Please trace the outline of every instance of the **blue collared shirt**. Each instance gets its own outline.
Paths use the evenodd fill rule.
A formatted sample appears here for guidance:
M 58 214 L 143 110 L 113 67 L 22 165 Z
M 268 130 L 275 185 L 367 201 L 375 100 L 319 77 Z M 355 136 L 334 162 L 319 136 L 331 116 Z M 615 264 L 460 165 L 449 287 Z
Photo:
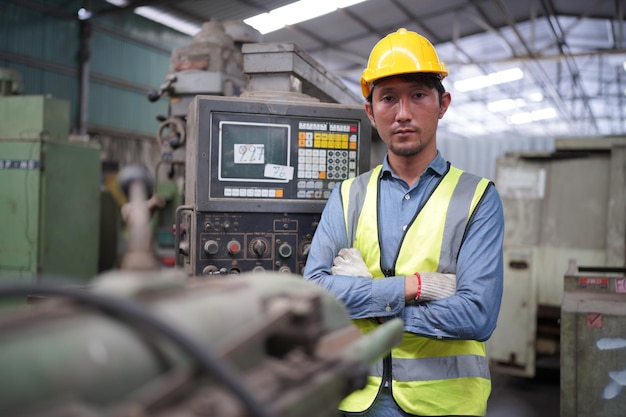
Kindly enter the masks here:
M 490 337 L 495 327 L 501 303 L 503 280 L 503 251 L 504 219 L 501 199 L 494 186 L 490 186 L 474 212 L 457 260 L 457 289 L 455 295 L 438 301 L 405 305 L 404 276 L 397 276 L 375 279 L 330 274 L 333 261 L 340 249 L 349 246 L 338 185 L 333 191 L 322 214 L 320 222 L 314 236 L 303 275 L 305 279 L 312 281 L 331 292 L 346 306 L 351 318 L 386 317 L 400 317 L 404 319 L 406 331 L 433 337 L 476 340 L 483 341 Z M 448 167 L 445 160 L 439 152 L 415 184 L 411 187 L 394 173 L 384 158 L 379 201 L 380 207 L 379 224 L 382 270 L 391 269 L 400 245 L 404 230 L 430 194 Z

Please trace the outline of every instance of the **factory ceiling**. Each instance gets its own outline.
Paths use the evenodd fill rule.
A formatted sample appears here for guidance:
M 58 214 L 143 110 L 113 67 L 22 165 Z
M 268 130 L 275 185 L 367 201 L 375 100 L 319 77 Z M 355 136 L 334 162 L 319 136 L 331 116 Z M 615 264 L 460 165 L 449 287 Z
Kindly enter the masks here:
M 453 96 L 451 109 L 441 123 L 441 128 L 451 135 L 465 136 L 551 136 L 597 136 L 626 134 L 626 25 L 624 19 L 626 0 L 368 0 L 264 34 L 263 42 L 294 42 L 358 94 L 360 76 L 372 47 L 381 37 L 402 27 L 421 33 L 432 41 L 450 72 L 444 83 Z M 133 10 L 139 6 L 149 6 L 181 20 L 198 29 L 205 20 L 242 20 L 294 2 L 289 0 L 131 1 L 118 0 L 122 10 Z M 336 2 L 317 0 L 319 4 Z

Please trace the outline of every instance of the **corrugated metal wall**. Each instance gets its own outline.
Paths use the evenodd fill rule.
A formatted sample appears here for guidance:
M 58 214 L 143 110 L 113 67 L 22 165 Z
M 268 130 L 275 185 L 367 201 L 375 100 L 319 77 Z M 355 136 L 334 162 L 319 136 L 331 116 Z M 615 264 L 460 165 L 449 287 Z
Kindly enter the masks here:
M 126 11 L 103 15 L 92 20 L 89 69 L 90 73 L 87 125 L 89 131 L 112 130 L 123 136 L 126 132 L 132 136 L 154 136 L 159 125 L 155 118 L 156 114 L 167 114 L 166 100 L 151 104 L 147 99 L 147 92 L 162 85 L 167 72 L 171 50 L 177 47 L 191 43 L 191 38 Z M 84 1 L 40 0 L 25 2 L 15 0 L 10 2 L 0 2 L 0 66 L 17 70 L 22 75 L 24 87 L 23 94 L 32 95 L 48 94 L 71 102 L 71 127 L 78 128 L 78 112 L 80 87 L 80 22 L 74 18 Z M 113 7 L 104 1 L 89 2 L 95 11 Z
M 496 159 L 508 152 L 521 151 L 554 151 L 555 141 L 553 137 L 502 137 L 498 136 L 463 138 L 438 135 L 437 141 L 439 150 L 446 159 L 459 168 L 495 181 L 495 171 Z
M 497 158 L 508 152 L 527 151 L 549 152 L 554 150 L 555 140 L 551 137 L 501 137 L 497 136 L 464 138 L 451 135 L 444 131 L 439 131 L 437 139 L 438 148 L 444 158 L 459 168 L 495 181 L 495 168 Z M 387 151 L 386 146 L 378 137 L 372 144 L 371 167 L 381 163 Z
M 23 94 L 36 95 L 49 95 L 72 102 L 77 100 L 78 93 L 76 58 L 77 43 L 78 38 L 72 35 L 77 32 L 77 22 L 44 16 L 40 11 L 3 2 L 0 5 L 0 66 L 10 68 L 19 72 L 22 77 L 24 87 Z

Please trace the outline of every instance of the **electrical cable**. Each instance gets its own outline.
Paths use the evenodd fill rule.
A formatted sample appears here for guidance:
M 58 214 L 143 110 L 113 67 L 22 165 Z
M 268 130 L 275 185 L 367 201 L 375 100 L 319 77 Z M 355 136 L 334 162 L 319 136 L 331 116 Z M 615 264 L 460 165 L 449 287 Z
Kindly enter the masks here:
M 0 298 L 35 295 L 44 296 L 57 296 L 69 298 L 97 308 L 105 312 L 145 325 L 168 339 L 195 360 L 201 371 L 216 378 L 220 382 L 224 384 L 241 401 L 252 417 L 277 417 L 274 413 L 269 410 L 267 406 L 258 401 L 241 382 L 241 378 L 233 368 L 206 348 L 202 347 L 170 325 L 156 317 L 138 304 L 121 299 L 76 289 L 40 284 L 11 284 L 0 286 Z

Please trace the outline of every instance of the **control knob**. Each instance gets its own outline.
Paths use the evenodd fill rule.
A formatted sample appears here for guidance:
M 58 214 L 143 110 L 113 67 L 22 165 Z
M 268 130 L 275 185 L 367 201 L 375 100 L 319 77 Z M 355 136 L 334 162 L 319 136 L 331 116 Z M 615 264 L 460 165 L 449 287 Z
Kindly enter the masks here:
M 286 258 L 290 257 L 292 255 L 293 251 L 292 247 L 289 244 L 285 242 L 280 245 L 278 249 L 278 252 L 281 257 Z
M 252 242 L 252 250 L 254 254 L 258 257 L 262 257 L 266 252 L 267 250 L 267 246 L 266 242 L 262 239 L 258 238 L 254 238 Z
M 209 265 L 205 267 L 202 272 L 203 275 L 212 275 L 218 273 L 218 268 L 214 265 Z
M 310 251 L 311 243 L 312 242 L 307 242 L 302 245 L 302 256 L 305 258 L 307 258 Z

